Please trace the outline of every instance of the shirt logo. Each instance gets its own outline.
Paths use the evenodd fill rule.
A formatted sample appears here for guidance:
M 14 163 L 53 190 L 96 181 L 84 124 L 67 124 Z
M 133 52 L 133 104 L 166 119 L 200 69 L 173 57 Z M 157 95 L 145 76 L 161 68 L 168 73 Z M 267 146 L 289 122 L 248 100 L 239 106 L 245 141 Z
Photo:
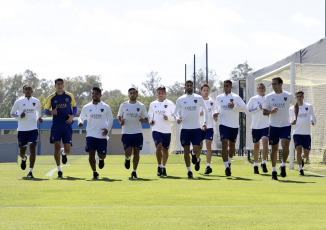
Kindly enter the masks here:
M 102 112 L 105 110 L 102 108 L 101 111 Z
M 33 103 L 33 106 L 37 105 L 35 104 L 37 103 Z
M 233 99 L 230 99 L 230 102 L 233 103 Z
M 56 99 L 54 102 L 55 103 L 57 103 Z
M 92 109 L 90 109 L 89 112 L 92 112 Z
M 212 107 L 213 105 L 212 101 L 211 103 L 210 103 Z
M 306 107 L 305 110 L 308 111 L 308 107 Z
M 222 103 L 223 103 L 223 100 L 219 101 Z
M 167 108 L 168 106 L 169 105 L 164 105 L 164 108 Z
M 24 103 L 23 106 L 26 106 Z
M 274 101 L 274 98 L 272 98 L 272 101 Z
M 287 97 L 284 97 L 284 100 L 287 101 Z
M 185 104 L 188 102 L 184 101 L 184 105 Z
M 197 103 L 197 100 L 194 100 L 195 103 Z
M 140 108 L 137 108 L 137 112 L 141 111 L 140 110 Z
M 69 98 L 66 98 L 65 101 L 68 102 L 69 100 Z

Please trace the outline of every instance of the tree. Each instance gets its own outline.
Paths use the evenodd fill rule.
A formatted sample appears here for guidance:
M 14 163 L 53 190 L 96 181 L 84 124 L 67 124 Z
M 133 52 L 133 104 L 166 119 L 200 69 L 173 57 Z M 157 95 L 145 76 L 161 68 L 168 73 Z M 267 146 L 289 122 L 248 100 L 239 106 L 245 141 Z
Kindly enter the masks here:
M 246 61 L 244 63 L 240 64 L 239 64 L 232 70 L 230 74 L 231 80 L 236 81 L 240 79 L 246 79 L 247 76 L 251 74 L 253 70 Z
M 201 85 L 206 83 L 206 72 L 203 71 L 203 69 L 199 69 L 197 73 L 196 74 L 196 93 L 198 93 L 199 95 L 200 91 Z M 215 70 L 209 70 L 208 75 L 208 85 L 210 86 L 211 92 L 213 92 L 217 90 L 216 86 L 214 86 L 216 81 L 216 77 L 217 77 Z
M 174 102 L 176 102 L 177 98 L 181 96 L 185 93 L 184 84 L 184 83 L 175 82 L 174 84 L 167 87 L 167 95 L 168 99 Z
M 141 89 L 142 94 L 145 96 L 151 96 L 156 95 L 156 90 L 160 85 L 161 77 L 158 76 L 158 72 L 151 71 L 150 73 L 146 74 L 148 79 L 147 81 L 140 83 L 143 85 L 144 89 Z

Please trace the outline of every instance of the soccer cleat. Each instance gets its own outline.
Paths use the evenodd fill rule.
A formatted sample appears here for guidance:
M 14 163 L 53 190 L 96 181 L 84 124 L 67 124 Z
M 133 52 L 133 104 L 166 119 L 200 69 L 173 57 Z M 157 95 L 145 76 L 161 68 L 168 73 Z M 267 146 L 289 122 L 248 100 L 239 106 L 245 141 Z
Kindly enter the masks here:
M 162 174 L 163 176 L 167 176 L 166 169 L 167 168 L 163 168 L 162 170 Z
M 192 171 L 188 171 L 188 179 L 193 179 L 193 175 Z
M 205 170 L 205 174 L 207 174 L 207 175 L 211 173 L 212 173 L 212 168 L 209 166 L 207 166 Z
M 29 172 L 27 176 L 29 178 L 33 179 L 34 177 L 32 173 L 33 172 Z
M 24 159 L 26 160 L 22 160 L 21 163 L 21 169 L 24 170 L 26 169 L 26 164 L 27 158 L 25 155 Z
M 63 156 L 64 148 L 63 149 L 62 147 L 60 152 L 62 157 L 62 163 L 65 164 L 67 163 L 67 157 L 68 156 L 64 155 Z
M 254 166 L 254 174 L 259 174 L 259 170 L 258 166 Z
M 225 170 L 225 175 L 227 176 L 231 176 L 231 168 L 229 167 L 228 166 Z
M 94 171 L 93 174 L 93 179 L 99 179 L 99 175 L 98 172 Z
M 102 169 L 104 166 L 105 165 L 104 160 L 99 159 L 99 169 Z
M 129 169 L 130 167 L 130 158 L 129 160 L 125 159 L 125 163 L 124 164 L 126 169 Z
M 58 171 L 58 178 L 62 178 L 63 176 L 63 175 L 62 171 Z
M 302 167 L 304 167 L 304 158 L 302 158 Z
M 195 170 L 198 171 L 199 171 L 200 167 L 201 158 L 198 158 L 198 159 L 195 166 Z
M 266 165 L 267 164 L 261 164 L 261 168 L 264 173 L 267 173 L 268 171 Z
M 195 154 L 190 156 L 192 156 L 192 164 L 196 164 L 197 162 L 197 158 Z
M 162 174 L 162 168 L 160 167 L 158 167 L 157 174 L 157 176 L 161 176 Z
M 131 174 L 131 179 L 135 179 L 138 178 L 136 172 L 137 171 L 133 171 Z
M 302 168 L 299 172 L 299 175 L 304 176 L 304 170 Z
M 272 180 L 278 180 L 277 175 L 277 171 L 273 171 L 272 174 Z
M 281 171 L 280 174 L 281 177 L 286 177 L 286 166 L 281 166 L 279 167 Z

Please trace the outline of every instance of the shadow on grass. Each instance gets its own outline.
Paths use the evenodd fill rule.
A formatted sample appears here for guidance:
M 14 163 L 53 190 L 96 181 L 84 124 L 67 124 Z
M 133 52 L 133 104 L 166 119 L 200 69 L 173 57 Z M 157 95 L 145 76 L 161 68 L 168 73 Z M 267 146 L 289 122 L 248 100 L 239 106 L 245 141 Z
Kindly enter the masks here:
M 129 178 L 128 177 L 129 181 L 150 181 L 159 180 L 157 179 L 153 179 L 139 178 L 139 177 L 135 179 L 134 179 L 130 177 Z
M 307 176 L 307 172 L 303 177 L 311 177 L 322 178 L 326 176 L 313 175 L 309 174 Z
M 248 178 L 238 177 L 232 176 L 234 177 L 226 177 L 226 179 L 231 180 L 248 181 L 253 181 L 253 180 Z
M 99 179 L 89 179 L 85 181 L 91 181 L 92 182 L 96 181 L 103 182 L 103 181 L 108 182 L 112 182 L 121 181 L 123 180 L 116 179 L 112 179 L 105 177 L 103 177 Z
M 21 179 L 20 180 L 36 181 L 43 181 L 48 180 L 50 179 L 40 178 L 32 178 L 24 177 Z
M 185 179 L 183 177 L 173 176 L 165 176 L 167 177 L 163 176 L 165 177 L 159 177 L 162 179 Z
M 61 180 L 73 180 L 71 181 L 78 180 L 84 180 L 87 178 L 80 178 L 67 176 L 67 177 L 60 178 L 56 178 L 56 179 Z
M 288 180 L 284 180 L 280 179 L 282 180 L 278 180 L 279 182 L 284 183 L 297 183 L 301 184 L 310 183 L 317 183 L 315 182 L 310 182 L 298 181 Z
M 207 174 L 201 174 L 203 173 L 199 174 L 207 178 L 213 177 L 212 178 L 216 177 L 221 178 L 226 176 L 219 175 Z
M 213 180 L 219 180 L 221 179 L 214 178 L 210 178 L 206 176 L 204 177 L 196 177 L 193 179 L 198 180 L 208 180 L 206 181 Z

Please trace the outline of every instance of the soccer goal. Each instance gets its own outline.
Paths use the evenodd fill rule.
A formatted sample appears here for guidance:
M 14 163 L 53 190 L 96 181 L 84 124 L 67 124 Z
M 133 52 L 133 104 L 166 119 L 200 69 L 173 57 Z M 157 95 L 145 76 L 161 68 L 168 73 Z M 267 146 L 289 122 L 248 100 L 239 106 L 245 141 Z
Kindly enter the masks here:
M 283 90 L 287 91 L 293 94 L 301 89 L 304 93 L 304 102 L 312 104 L 316 116 L 317 124 L 311 128 L 311 137 L 312 135 L 311 149 L 309 161 L 312 165 L 321 163 L 326 164 L 326 155 L 325 151 L 326 147 L 326 100 L 323 99 L 326 91 L 326 65 L 320 64 L 304 64 L 290 63 L 278 69 L 259 77 L 255 78 L 255 89 L 258 83 L 264 83 L 266 87 L 266 93 L 272 92 L 272 78 L 277 77 L 281 77 L 283 80 Z M 294 169 L 295 159 L 296 158 L 294 149 L 293 140 L 291 142 L 289 159 L 290 165 L 290 169 Z

